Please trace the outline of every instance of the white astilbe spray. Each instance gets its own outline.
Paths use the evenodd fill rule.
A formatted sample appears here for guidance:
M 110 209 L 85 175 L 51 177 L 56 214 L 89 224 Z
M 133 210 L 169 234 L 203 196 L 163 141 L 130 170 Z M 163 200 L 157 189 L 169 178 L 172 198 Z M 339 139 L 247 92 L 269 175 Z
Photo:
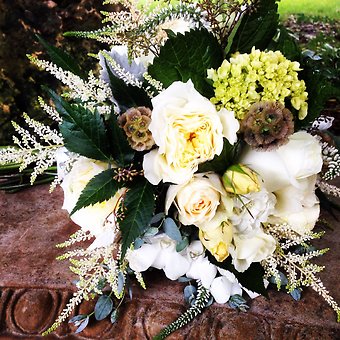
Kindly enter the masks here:
M 50 167 L 54 164 L 56 157 L 56 151 L 63 146 L 63 139 L 60 133 L 43 124 L 32 119 L 26 114 L 22 114 L 30 130 L 22 128 L 14 122 L 12 123 L 16 132 L 18 133 L 19 137 L 14 136 L 13 140 L 17 147 L 11 147 L 0 150 L 0 165 L 4 165 L 14 163 L 20 164 L 19 172 L 25 170 L 29 165 L 34 164 L 34 169 L 30 178 L 30 183 L 33 184 L 38 175 L 42 174 Z
M 276 239 L 278 245 L 276 251 L 269 257 L 261 262 L 265 270 L 265 279 L 269 279 L 272 275 L 275 279 L 279 290 L 281 282 L 279 269 L 283 269 L 286 274 L 288 282 L 286 286 L 289 293 L 300 287 L 310 287 L 323 297 L 324 299 L 333 309 L 337 313 L 338 321 L 340 321 L 340 308 L 337 303 L 324 286 L 320 278 L 315 275 L 323 270 L 324 266 L 319 266 L 310 262 L 311 259 L 322 255 L 330 249 L 324 249 L 311 251 L 300 254 L 288 250 L 295 245 L 300 245 L 308 247 L 306 243 L 310 240 L 320 238 L 323 233 L 315 233 L 309 232 L 302 236 L 296 233 L 286 224 L 268 224 L 264 226 L 264 231 Z
M 323 181 L 319 180 L 316 185 L 322 192 L 328 195 L 334 196 L 335 197 L 340 198 L 340 188 L 334 185 L 332 185 Z
M 102 54 L 108 63 L 112 68 L 117 76 L 122 80 L 128 85 L 136 86 L 140 88 L 142 86 L 142 82 L 137 79 L 134 75 L 129 72 L 115 61 L 106 51 L 101 51 L 100 53 Z
M 51 119 L 59 123 L 63 122 L 62 121 L 62 119 L 59 114 L 54 107 L 51 106 L 45 103 L 42 97 L 38 97 L 38 101 L 40 106 Z
M 93 293 L 99 295 L 103 294 L 101 286 L 103 282 L 109 285 L 117 298 L 122 299 L 124 295 L 125 278 L 127 267 L 126 261 L 120 261 L 120 245 L 116 241 L 107 246 L 93 249 L 89 248 L 82 248 L 69 251 L 58 257 L 58 261 L 67 259 L 71 262 L 70 270 L 79 276 L 79 281 L 77 281 L 77 291 L 70 300 L 55 322 L 43 335 L 47 335 L 57 329 L 61 323 L 67 319 L 76 306 L 80 304 L 83 300 L 89 300 Z M 89 232 L 79 231 L 71 236 L 69 240 L 57 246 L 60 248 L 67 247 L 76 243 L 85 241 L 92 237 Z M 123 281 L 119 280 L 123 277 Z
M 81 100 L 85 107 L 91 110 L 97 108 L 100 113 L 104 114 L 110 111 L 113 97 L 112 92 L 109 85 L 100 79 L 95 77 L 91 70 L 88 77 L 86 81 L 69 71 L 66 71 L 49 61 L 41 60 L 34 56 L 30 55 L 28 57 L 33 64 L 42 69 L 48 72 L 54 76 L 69 88 L 70 92 L 67 94 L 69 98 Z

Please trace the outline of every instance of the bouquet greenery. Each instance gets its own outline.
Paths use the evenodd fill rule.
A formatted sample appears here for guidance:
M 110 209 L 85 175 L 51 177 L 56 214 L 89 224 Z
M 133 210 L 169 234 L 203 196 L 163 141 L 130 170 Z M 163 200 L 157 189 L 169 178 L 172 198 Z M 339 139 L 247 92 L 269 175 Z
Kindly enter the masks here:
M 48 333 L 55 330 L 82 300 L 99 297 L 91 315 L 78 315 L 69 320 L 78 326 L 77 333 L 85 328 L 92 313 L 98 321 L 109 316 L 116 323 L 119 308 L 129 289 L 129 276 L 134 275 L 142 287 L 147 288 L 142 274 L 150 268 L 163 270 L 167 278 L 189 283 L 183 293 L 190 305 L 187 311 L 154 338 L 160 340 L 191 320 L 213 301 L 246 310 L 245 296 L 265 295 L 268 284 L 273 284 L 299 300 L 303 286 L 310 286 L 319 293 L 340 317 L 339 306 L 329 294 L 316 274 L 323 269 L 309 261 L 328 250 L 316 250 L 309 243 L 323 234 L 312 231 L 319 217 L 320 207 L 316 192 L 340 197 L 340 190 L 327 182 L 340 174 L 339 151 L 330 142 L 331 134 L 327 132 L 333 119 L 319 115 L 325 100 L 336 92 L 329 82 L 323 80 L 315 65 L 317 61 L 303 55 L 291 34 L 279 26 L 276 0 L 119 1 L 107 0 L 103 4 L 121 5 L 117 11 L 103 13 L 105 26 L 94 32 L 68 32 L 64 35 L 95 39 L 111 48 L 90 56 L 98 59 L 100 70 L 86 74 L 69 55 L 39 39 L 51 57 L 52 63 L 30 54 L 29 59 L 40 68 L 51 73 L 65 85 L 62 95 L 45 88 L 51 102 L 39 98 L 40 107 L 59 125 L 55 130 L 24 115 L 28 129 L 13 124 L 20 137 L 13 137 L 17 146 L 0 149 L 0 162 L 5 169 L 33 167 L 30 172 L 32 184 L 39 176 L 49 176 L 51 167 L 56 163 L 58 173 L 51 187 L 60 184 L 64 192 L 64 207 L 79 228 L 60 248 L 77 246 L 59 257 L 71 262 L 70 269 L 79 276 L 77 291 Z

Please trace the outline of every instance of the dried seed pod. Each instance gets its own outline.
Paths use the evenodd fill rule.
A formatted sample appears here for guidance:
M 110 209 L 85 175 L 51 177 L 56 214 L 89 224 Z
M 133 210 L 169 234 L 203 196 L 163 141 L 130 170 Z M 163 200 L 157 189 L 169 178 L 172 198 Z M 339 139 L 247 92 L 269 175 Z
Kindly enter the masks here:
M 118 122 L 125 132 L 129 143 L 133 149 L 139 151 L 150 150 L 154 144 L 154 140 L 150 131 L 149 126 L 151 122 L 151 110 L 146 107 L 138 107 L 134 108 L 130 108 L 118 118 Z
M 253 148 L 261 150 L 270 150 L 278 147 L 288 142 L 288 137 L 294 133 L 294 122 L 292 113 L 279 102 L 265 101 L 267 102 L 259 102 L 252 105 L 241 123 L 241 130 L 244 136 L 244 140 Z

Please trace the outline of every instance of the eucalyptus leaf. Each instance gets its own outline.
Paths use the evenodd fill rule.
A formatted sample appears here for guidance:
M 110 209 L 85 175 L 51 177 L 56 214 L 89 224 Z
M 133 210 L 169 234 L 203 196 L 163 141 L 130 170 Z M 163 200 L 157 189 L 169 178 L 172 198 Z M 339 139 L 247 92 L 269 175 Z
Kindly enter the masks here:
M 117 294 L 120 295 L 121 295 L 125 286 L 125 278 L 124 274 L 120 271 L 118 274 L 117 290 Z
M 134 242 L 134 248 L 135 250 L 140 248 L 144 243 L 144 240 L 140 238 L 137 238 Z
M 80 209 L 87 206 L 92 205 L 106 201 L 113 197 L 116 193 L 120 187 L 120 185 L 114 178 L 114 169 L 108 169 L 103 171 L 91 179 L 81 193 L 79 198 L 75 206 L 70 214 L 71 215 Z
M 100 321 L 107 317 L 111 312 L 113 308 L 113 302 L 109 295 L 103 295 L 101 296 L 100 296 L 96 304 L 94 309 L 94 313 L 96 320 Z
M 189 285 L 184 288 L 184 298 L 186 302 L 187 303 L 191 305 L 194 301 L 196 298 L 197 289 L 192 285 Z
M 158 228 L 150 227 L 150 229 L 149 227 L 145 233 L 144 232 L 144 237 L 151 237 L 156 235 L 159 231 L 159 229 Z
M 168 217 L 164 220 L 163 227 L 164 231 L 168 237 L 169 236 L 172 239 L 179 243 L 180 242 L 182 241 L 182 237 L 178 227 L 173 219 L 169 217 Z
M 118 316 L 118 309 L 116 309 L 112 311 L 110 318 L 111 323 L 114 324 L 117 322 Z
M 75 334 L 77 334 L 83 331 L 87 326 L 89 322 L 89 316 L 85 316 L 87 317 L 81 322 L 79 326 L 75 332 Z
M 89 316 L 86 314 L 79 314 L 81 315 L 77 315 L 71 318 L 68 322 L 69 323 L 75 323 L 83 320 Z
M 290 294 L 293 298 L 295 301 L 299 301 L 301 298 L 301 291 L 302 293 L 301 289 L 297 288 L 296 288 L 291 292 L 290 293 Z
M 183 238 L 176 246 L 176 250 L 177 252 L 181 252 L 183 250 L 189 245 L 189 241 L 188 237 L 183 237 Z
M 165 213 L 163 212 L 161 212 L 157 214 L 152 217 L 149 223 L 151 224 L 149 225 L 155 224 L 159 222 L 165 217 Z

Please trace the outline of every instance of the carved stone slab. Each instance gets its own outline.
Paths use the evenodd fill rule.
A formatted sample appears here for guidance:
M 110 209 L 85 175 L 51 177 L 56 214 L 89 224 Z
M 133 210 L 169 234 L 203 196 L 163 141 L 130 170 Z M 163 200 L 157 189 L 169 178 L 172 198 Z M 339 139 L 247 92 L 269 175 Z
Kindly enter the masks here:
M 77 228 L 69 219 L 66 213 L 61 210 L 62 200 L 62 192 L 58 189 L 52 194 L 48 194 L 48 186 L 40 186 L 13 195 L 0 193 L 0 339 L 118 339 L 129 340 L 150 339 L 163 327 L 173 321 L 186 309 L 183 299 L 183 284 L 168 281 L 158 270 L 148 274 L 145 279 L 148 288 L 146 291 L 133 284 L 133 299 L 126 302 L 122 307 L 118 322 L 112 326 L 108 320 L 91 323 L 81 334 L 73 335 L 74 327 L 65 323 L 52 335 L 43 338 L 39 335 L 50 326 L 66 304 L 74 289 L 72 282 L 77 277 L 68 270 L 66 262 L 55 261 L 55 257 L 62 253 L 53 246 L 67 239 Z M 340 334 L 340 327 L 336 322 L 336 315 L 329 306 L 312 289 L 305 289 L 302 301 L 295 301 L 284 293 L 271 291 L 268 299 L 261 297 L 251 300 L 251 307 L 248 313 L 238 312 L 228 307 L 216 304 L 208 308 L 193 322 L 172 335 L 168 339 L 228 339 L 233 340 L 290 339 L 316 339 L 329 340 L 338 338 Z M 324 239 L 317 242 L 320 247 L 330 247 L 331 251 L 319 259 L 317 263 L 327 265 L 326 269 L 320 276 L 335 299 L 340 302 L 340 288 L 338 279 L 340 251 L 340 225 L 333 219 L 334 231 L 328 231 Z M 83 302 L 74 313 L 78 314 L 92 311 L 94 302 Z

